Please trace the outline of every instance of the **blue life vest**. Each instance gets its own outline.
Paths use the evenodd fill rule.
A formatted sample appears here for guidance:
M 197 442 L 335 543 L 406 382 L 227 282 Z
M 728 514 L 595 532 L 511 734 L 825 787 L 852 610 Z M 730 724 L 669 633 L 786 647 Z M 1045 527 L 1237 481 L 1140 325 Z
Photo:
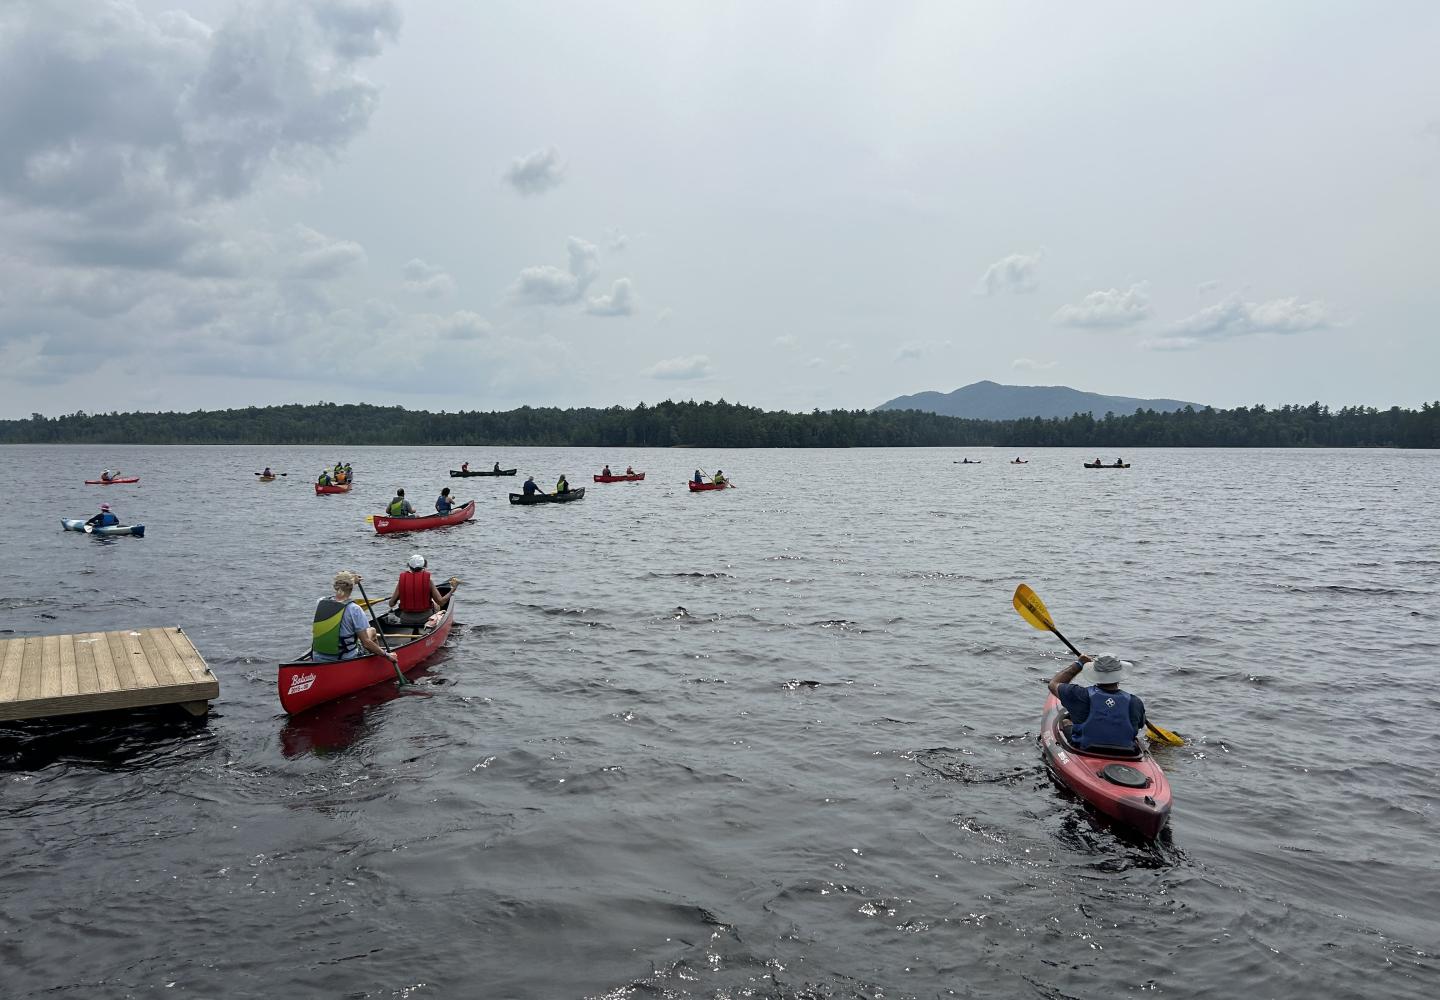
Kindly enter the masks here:
M 1097 685 L 1088 687 L 1090 710 L 1084 722 L 1073 725 L 1071 733 L 1071 741 L 1082 750 L 1095 745 L 1129 748 L 1136 742 L 1137 731 L 1129 718 L 1131 695 L 1125 691 L 1106 692 Z
M 440 497 L 436 499 L 435 507 L 438 513 L 443 515 L 451 513 L 454 507 L 453 501 L 445 497 Z

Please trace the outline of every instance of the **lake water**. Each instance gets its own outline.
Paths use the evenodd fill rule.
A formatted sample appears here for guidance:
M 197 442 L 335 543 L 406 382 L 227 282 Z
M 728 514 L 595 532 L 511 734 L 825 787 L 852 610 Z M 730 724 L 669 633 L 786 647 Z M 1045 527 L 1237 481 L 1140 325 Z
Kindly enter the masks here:
M 1128 451 L 1129 471 L 1083 470 L 1089 452 L 1032 450 L 1024 467 L 991 450 L 734 451 L 513 449 L 1 447 L 12 510 L 0 544 L 0 626 L 18 635 L 181 624 L 221 680 L 221 698 L 200 725 L 162 714 L 0 725 L 0 997 L 431 997 L 1433 997 L 1440 994 L 1440 773 L 1434 752 L 1440 619 L 1440 454 L 1390 451 Z M 1046 777 L 1036 745 L 1044 679 L 1064 661 L 1058 641 L 1025 625 L 1009 604 L 1020 581 L 1034 586 L 1073 642 L 1136 661 L 1131 687 L 1188 745 L 1156 750 L 1176 795 L 1171 836 L 1146 847 L 1100 825 Z M 438 576 L 463 576 L 454 635 L 407 695 L 389 687 L 292 721 L 279 711 L 274 666 L 306 649 L 311 611 L 337 568 L 360 570 L 375 597 L 418 549 Z M 424 508 L 443 485 L 481 501 L 472 524 L 418 535 L 377 537 L 365 522 L 400 484 Z M 523 509 L 504 500 L 528 472 L 588 486 L 581 503 Z M 103 497 L 148 536 L 102 540 L 59 531 L 60 516 L 89 517 Z M 309 482 L 338 457 L 353 463 L 359 485 L 351 495 L 315 497 Z M 463 459 L 521 468 L 516 480 L 447 479 Z M 739 488 L 689 496 L 684 479 L 720 464 Z M 604 460 L 650 473 L 642 484 L 589 484 Z M 84 487 L 105 465 L 143 476 L 139 486 Z M 290 476 L 264 485 L 251 474 L 267 463 Z

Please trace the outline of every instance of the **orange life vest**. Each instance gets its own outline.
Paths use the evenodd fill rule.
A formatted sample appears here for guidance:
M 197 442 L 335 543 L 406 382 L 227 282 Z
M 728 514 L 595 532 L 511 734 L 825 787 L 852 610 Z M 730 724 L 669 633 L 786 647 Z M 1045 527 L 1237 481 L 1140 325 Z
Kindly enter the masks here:
M 400 608 L 402 612 L 416 613 L 429 611 L 431 606 L 431 577 L 428 570 L 407 570 L 401 574 L 398 584 Z

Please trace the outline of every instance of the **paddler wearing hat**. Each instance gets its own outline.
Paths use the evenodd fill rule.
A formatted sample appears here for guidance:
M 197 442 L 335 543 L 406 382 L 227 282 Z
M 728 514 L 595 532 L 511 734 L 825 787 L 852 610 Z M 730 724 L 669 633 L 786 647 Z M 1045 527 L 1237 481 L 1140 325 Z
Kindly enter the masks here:
M 1055 674 L 1049 682 L 1049 688 L 1068 713 L 1067 736 L 1076 747 L 1083 750 L 1098 746 L 1127 749 L 1135 747 L 1138 733 L 1145 723 L 1145 705 L 1138 696 L 1121 690 L 1120 683 L 1134 664 L 1107 653 L 1094 657 L 1085 655 Z M 1089 669 L 1082 683 L 1072 683 L 1088 665 Z
M 96 528 L 100 528 L 118 525 L 119 521 L 118 517 L 111 511 L 111 505 L 103 502 L 100 506 L 100 512 L 95 515 L 85 523 Z

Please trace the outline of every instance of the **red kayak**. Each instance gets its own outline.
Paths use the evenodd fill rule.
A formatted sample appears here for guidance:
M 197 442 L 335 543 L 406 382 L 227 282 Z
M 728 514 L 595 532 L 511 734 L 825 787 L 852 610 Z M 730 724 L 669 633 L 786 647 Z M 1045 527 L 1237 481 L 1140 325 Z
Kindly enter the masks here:
M 140 482 L 140 477 L 122 477 L 109 480 L 98 479 L 94 480 L 86 480 L 84 484 L 91 485 L 131 484 Z
M 1051 694 L 1045 704 L 1041 730 L 1042 755 L 1053 776 L 1097 811 L 1151 839 L 1157 837 L 1169 820 L 1172 804 L 1171 790 L 1165 775 L 1146 748 L 1139 747 L 1129 752 L 1119 749 L 1112 752 L 1095 748 L 1085 751 L 1078 750 L 1067 739 L 1060 725 L 1064 713 L 1058 700 Z
M 315 487 L 315 495 L 336 494 L 348 493 L 352 487 L 351 483 L 340 484 L 322 485 L 316 482 Z
M 278 694 L 283 709 L 290 714 L 295 714 L 375 685 L 396 680 L 395 666 L 384 656 L 372 654 L 352 659 L 330 662 L 315 662 L 308 650 L 300 660 L 278 665 Z M 443 612 L 437 612 L 416 635 L 410 627 L 387 623 L 387 618 L 380 618 L 381 626 L 398 630 L 385 633 L 389 647 L 397 656 L 399 669 L 403 673 L 416 669 L 443 645 L 451 629 L 456 601 L 452 597 Z M 449 589 L 445 584 L 438 588 L 443 592 Z
M 375 515 L 372 520 L 377 533 L 384 534 L 424 530 L 462 523 L 472 518 L 475 512 L 475 501 L 472 500 L 464 506 L 453 510 L 450 514 L 407 517 L 391 517 L 387 515 Z
M 640 473 L 612 475 L 594 475 L 593 480 L 597 483 L 626 482 L 624 481 L 644 481 L 646 473 L 638 472 Z
M 731 485 L 728 481 L 720 484 L 712 483 L 697 483 L 692 480 L 687 483 L 691 492 L 725 489 Z

